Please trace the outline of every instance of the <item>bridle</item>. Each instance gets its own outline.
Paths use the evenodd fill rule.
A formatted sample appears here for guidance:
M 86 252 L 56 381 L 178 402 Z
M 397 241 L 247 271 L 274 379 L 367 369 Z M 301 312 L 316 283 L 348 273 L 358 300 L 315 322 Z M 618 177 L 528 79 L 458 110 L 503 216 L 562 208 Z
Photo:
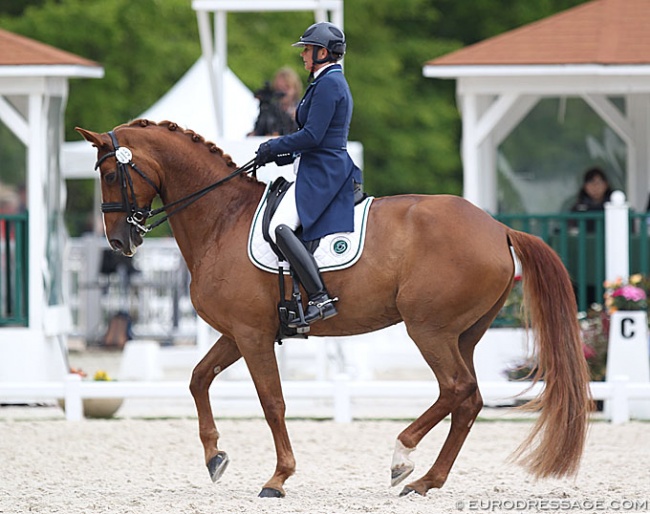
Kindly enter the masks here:
M 105 160 L 111 157 L 115 157 L 117 164 L 117 170 L 122 196 L 122 202 L 101 202 L 101 213 L 113 213 L 122 212 L 129 213 L 125 221 L 136 228 L 141 236 L 165 222 L 173 215 L 190 205 L 208 193 L 242 173 L 254 173 L 257 169 L 253 159 L 223 178 L 191 194 L 152 210 L 150 205 L 138 207 L 136 196 L 130 169 L 134 170 L 140 176 L 153 188 L 158 196 L 162 198 L 162 193 L 159 187 L 133 162 L 131 149 L 119 145 L 114 131 L 107 132 L 111 139 L 114 149 L 98 159 L 94 169 L 98 169 Z M 147 219 L 167 211 L 172 207 L 176 207 L 150 225 L 145 224 Z

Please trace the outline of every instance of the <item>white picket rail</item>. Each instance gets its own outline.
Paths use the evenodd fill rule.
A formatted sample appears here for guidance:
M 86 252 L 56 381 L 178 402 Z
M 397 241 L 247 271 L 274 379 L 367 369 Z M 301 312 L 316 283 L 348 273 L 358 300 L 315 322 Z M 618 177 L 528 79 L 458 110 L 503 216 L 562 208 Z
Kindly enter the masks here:
M 82 399 L 87 398 L 190 398 L 188 383 L 177 381 L 83 381 L 79 375 L 69 374 L 62 381 L 24 382 L 0 382 L 0 401 L 28 399 L 65 399 L 66 417 L 70 422 L 83 419 Z M 283 391 L 286 399 L 330 399 L 333 404 L 332 418 L 338 422 L 351 422 L 353 418 L 353 400 L 362 398 L 381 399 L 425 399 L 433 401 L 438 396 L 438 387 L 435 381 L 404 381 L 350 380 L 346 374 L 339 374 L 332 380 L 291 380 L 283 382 Z M 607 416 L 613 424 L 620 424 L 630 421 L 629 401 L 633 399 L 650 399 L 650 383 L 630 383 L 626 377 L 617 377 L 609 382 L 590 382 L 590 388 L 594 400 L 608 400 L 610 408 Z M 484 382 L 479 385 L 484 400 L 497 400 L 517 396 L 522 399 L 528 399 L 538 395 L 544 385 L 540 383 L 528 390 L 530 382 Z M 216 397 L 223 400 L 248 400 L 257 398 L 252 381 L 228 380 L 218 382 Z

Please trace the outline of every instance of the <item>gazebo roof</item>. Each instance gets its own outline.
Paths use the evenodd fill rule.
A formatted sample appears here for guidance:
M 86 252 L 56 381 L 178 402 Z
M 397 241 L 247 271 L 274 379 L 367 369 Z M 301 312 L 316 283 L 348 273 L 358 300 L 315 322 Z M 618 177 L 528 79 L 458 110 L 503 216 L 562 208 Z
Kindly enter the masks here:
M 469 46 L 427 62 L 424 66 L 431 67 L 439 66 L 532 65 L 585 64 L 618 65 L 650 64 L 650 0 L 595 0 Z
M 5 30 L 0 29 L 0 68 L 0 77 L 7 76 L 51 76 L 84 77 L 100 77 L 104 74 L 101 65 L 95 62 L 37 41 Z

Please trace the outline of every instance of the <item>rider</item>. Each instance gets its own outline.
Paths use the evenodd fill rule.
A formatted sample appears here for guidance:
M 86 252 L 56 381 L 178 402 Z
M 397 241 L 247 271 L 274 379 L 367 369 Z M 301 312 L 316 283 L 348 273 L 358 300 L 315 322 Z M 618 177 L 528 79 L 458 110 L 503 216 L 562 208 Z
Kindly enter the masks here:
M 353 162 L 347 151 L 347 140 L 353 105 L 351 94 L 340 63 L 346 49 L 345 34 L 332 23 L 320 22 L 310 26 L 293 46 L 302 47 L 301 56 L 308 71 L 310 83 L 296 111 L 296 118 L 299 128 L 297 132 L 266 141 L 258 147 L 255 163 L 260 166 L 274 160 L 279 165 L 294 163 L 296 179 L 271 220 L 269 231 L 276 244 L 289 263 L 308 294 L 309 301 L 304 320 L 309 323 L 336 315 L 335 299 L 331 299 L 325 288 L 314 257 L 293 232 L 302 225 L 302 241 L 312 241 L 333 233 L 354 231 L 354 186 L 361 181 L 361 171 Z M 291 319 L 287 325 L 294 328 L 300 326 L 300 319 Z

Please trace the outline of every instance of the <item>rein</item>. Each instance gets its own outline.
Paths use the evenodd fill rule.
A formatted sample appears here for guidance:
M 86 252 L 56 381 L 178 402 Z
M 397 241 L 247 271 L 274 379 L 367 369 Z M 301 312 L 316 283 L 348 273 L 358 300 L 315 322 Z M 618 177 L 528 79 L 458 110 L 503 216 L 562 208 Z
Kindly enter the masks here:
M 133 169 L 137 173 L 155 190 L 158 196 L 162 198 L 161 190 L 145 173 L 140 170 L 132 160 L 132 153 L 129 148 L 119 145 L 116 136 L 112 130 L 108 134 L 112 141 L 114 150 L 101 157 L 94 166 L 97 170 L 105 160 L 111 157 L 116 157 L 122 195 L 122 202 L 105 202 L 100 205 L 102 213 L 126 212 L 131 214 L 126 219 L 127 223 L 133 225 L 142 236 L 167 221 L 171 216 L 184 209 L 210 192 L 242 173 L 255 173 L 258 167 L 254 163 L 254 158 L 225 177 L 191 194 L 152 210 L 150 206 L 138 207 L 132 178 L 129 169 Z M 144 224 L 147 219 L 158 215 L 173 207 L 177 207 L 149 225 Z

